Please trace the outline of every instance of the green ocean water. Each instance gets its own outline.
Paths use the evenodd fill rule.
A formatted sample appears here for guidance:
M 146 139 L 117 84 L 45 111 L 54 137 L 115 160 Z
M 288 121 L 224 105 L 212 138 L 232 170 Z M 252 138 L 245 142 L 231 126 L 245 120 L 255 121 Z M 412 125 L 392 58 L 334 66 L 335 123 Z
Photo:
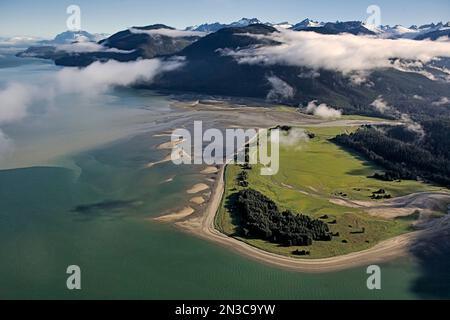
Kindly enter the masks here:
M 0 245 L 2 262 L 0 266 L 1 283 L 0 296 L 4 298 L 96 298 L 207 299 L 211 298 L 224 299 L 244 298 L 249 299 L 322 299 L 369 298 L 411 298 L 407 287 L 415 273 L 406 263 L 392 264 L 383 268 L 383 291 L 376 292 L 367 290 L 365 269 L 360 268 L 343 272 L 318 275 L 299 274 L 265 266 L 249 260 L 222 248 L 185 234 L 173 228 L 143 220 L 143 216 L 150 216 L 165 207 L 170 208 L 174 202 L 182 200 L 175 194 L 182 193 L 184 180 L 172 188 L 135 195 L 135 185 L 124 189 L 104 187 L 109 180 L 111 184 L 129 183 L 127 177 L 106 179 L 97 177 L 81 177 L 75 181 L 71 171 L 59 168 L 31 168 L 0 172 L 0 194 L 2 199 L 0 221 Z M 128 200 L 132 194 L 136 200 L 141 199 L 145 203 L 136 207 L 126 205 L 80 214 L 72 210 L 78 204 L 103 202 L 105 191 L 111 199 L 121 196 Z M 65 286 L 65 269 L 72 264 L 80 265 L 82 272 L 82 290 L 77 292 L 68 291 Z M 143 175 L 142 180 L 156 178 Z M 96 163 L 91 169 L 97 167 L 104 166 Z
M 424 278 L 424 268 L 408 259 L 403 259 L 382 265 L 382 290 L 371 291 L 366 288 L 366 267 L 324 274 L 308 274 L 291 272 L 261 264 L 216 245 L 182 232 L 173 227 L 152 222 L 148 219 L 184 204 L 188 198 L 185 190 L 201 179 L 197 168 L 166 163 L 150 168 L 145 167 L 146 163 L 156 161 L 164 157 L 165 152 L 154 148 L 165 139 L 153 135 L 164 129 L 165 121 L 150 121 L 165 112 L 171 113 L 167 98 L 130 90 L 110 92 L 104 109 L 95 105 L 96 114 L 116 112 L 115 131 L 121 126 L 133 128 L 134 132 L 89 148 L 68 153 L 56 160 L 13 168 L 14 154 L 21 158 L 20 163 L 34 163 L 20 149 L 29 150 L 28 141 L 33 141 L 36 148 L 52 140 L 57 150 L 73 143 L 62 130 L 57 132 L 62 138 L 61 147 L 51 133 L 65 121 L 64 113 L 69 112 L 68 128 L 77 128 L 72 111 L 58 113 L 59 126 L 40 126 L 39 122 L 3 129 L 14 139 L 17 149 L 8 159 L 8 168 L 0 171 L 0 299 L 7 299 L 92 299 L 304 299 L 412 299 L 424 296 L 416 282 Z M 0 84 L 13 74 L 32 81 L 39 75 L 34 64 L 0 71 Z M 81 266 L 82 290 L 70 292 L 66 287 L 66 268 L 70 265 Z M 136 118 L 127 122 L 125 118 L 144 108 L 148 113 L 144 118 L 153 125 L 136 127 Z M 109 129 L 93 122 L 92 139 Z M 56 72 L 45 64 L 46 72 Z

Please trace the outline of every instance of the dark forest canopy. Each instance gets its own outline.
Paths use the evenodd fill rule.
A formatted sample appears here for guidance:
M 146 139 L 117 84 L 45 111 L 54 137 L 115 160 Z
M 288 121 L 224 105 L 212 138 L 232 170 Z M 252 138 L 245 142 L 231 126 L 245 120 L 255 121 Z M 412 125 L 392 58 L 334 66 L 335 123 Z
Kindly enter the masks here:
M 312 244 L 313 240 L 320 241 L 329 241 L 333 238 L 327 224 L 319 220 L 313 219 L 307 216 L 286 211 L 280 212 L 277 206 L 273 201 L 256 190 L 250 189 L 245 189 L 238 193 L 236 204 L 236 210 L 239 215 L 241 222 L 241 226 L 245 236 L 251 236 L 288 246 L 296 245 L 307 246 Z
M 342 134 L 331 140 L 339 145 L 350 148 L 357 151 L 370 160 L 383 167 L 387 170 L 386 175 L 377 175 L 376 177 L 387 180 L 404 179 L 421 179 L 439 184 L 450 188 L 450 121 L 446 120 L 431 120 L 421 123 L 425 134 L 421 135 L 417 134 L 405 127 L 385 127 L 377 128 L 369 126 L 365 126 L 359 129 L 355 133 L 349 134 Z

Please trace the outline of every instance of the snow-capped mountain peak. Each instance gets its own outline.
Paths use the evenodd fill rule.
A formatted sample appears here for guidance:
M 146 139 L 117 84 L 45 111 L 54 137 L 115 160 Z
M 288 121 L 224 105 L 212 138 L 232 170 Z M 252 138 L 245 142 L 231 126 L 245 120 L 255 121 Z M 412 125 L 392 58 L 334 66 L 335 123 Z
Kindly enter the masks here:
M 243 18 L 239 20 L 228 24 L 223 24 L 218 22 L 212 23 L 204 23 L 204 24 L 187 27 L 185 30 L 189 31 L 193 31 L 208 32 L 208 33 L 217 31 L 224 28 L 237 27 L 245 27 L 249 25 L 255 24 L 259 24 L 262 22 L 256 18 Z
M 266 24 L 276 28 L 285 29 L 290 29 L 294 26 L 288 22 L 283 22 L 279 23 L 268 23 Z
M 414 25 L 407 27 L 400 25 L 391 26 L 387 25 L 378 26 L 366 24 L 360 21 L 334 22 L 323 23 L 307 18 L 296 24 L 292 24 L 288 22 L 276 23 L 263 23 L 269 26 L 282 29 L 290 29 L 296 31 L 315 31 L 327 34 L 351 33 L 357 35 L 368 35 L 382 38 L 397 39 L 411 39 L 420 40 L 429 39 L 434 40 L 449 36 L 450 32 L 450 22 L 443 24 L 443 22 L 426 24 L 420 26 Z M 199 31 L 208 33 L 215 32 L 223 28 L 238 27 L 245 27 L 249 25 L 262 23 L 258 18 L 243 18 L 229 24 L 223 24 L 218 22 L 214 23 L 207 23 L 186 28 L 186 30 L 193 31 Z
M 308 18 L 296 24 L 291 28 L 294 30 L 300 30 L 308 28 L 319 27 L 323 26 L 324 24 L 320 22 L 314 21 Z
M 259 19 L 255 18 L 243 18 L 239 20 L 239 21 L 231 23 L 232 26 L 245 26 L 243 27 L 254 24 L 259 24 L 262 22 Z

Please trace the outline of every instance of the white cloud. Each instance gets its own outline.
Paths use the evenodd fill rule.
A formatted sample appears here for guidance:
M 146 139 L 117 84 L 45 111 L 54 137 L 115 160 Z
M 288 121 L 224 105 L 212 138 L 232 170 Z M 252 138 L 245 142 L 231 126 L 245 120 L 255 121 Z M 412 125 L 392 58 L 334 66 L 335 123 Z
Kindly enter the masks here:
M 27 109 L 32 102 L 33 97 L 36 93 L 35 88 L 31 86 L 28 86 L 17 83 L 10 83 L 4 88 L 0 90 L 0 124 L 8 123 L 20 120 L 25 117 L 27 113 Z
M 320 77 L 320 73 L 315 70 L 311 70 L 309 71 L 300 73 L 298 76 L 299 78 L 308 79 L 313 79 L 318 78 Z
M 284 99 L 292 99 L 295 93 L 294 89 L 287 83 L 279 78 L 275 76 L 269 76 L 271 77 L 267 77 L 267 79 L 272 88 L 267 95 L 267 100 L 274 101 L 280 101 Z
M 70 53 L 96 52 L 108 52 L 125 53 L 129 53 L 135 51 L 133 50 L 128 51 L 126 50 L 122 50 L 115 48 L 108 48 L 94 42 L 82 41 L 84 42 L 77 42 L 69 44 L 59 45 L 55 46 L 57 51 L 62 51 Z
M 66 92 L 80 92 L 86 94 L 91 94 L 92 92 L 103 91 L 115 86 L 129 86 L 141 81 L 146 82 L 151 82 L 157 74 L 172 71 L 182 66 L 184 62 L 181 58 L 164 61 L 157 59 L 142 60 L 127 62 L 119 62 L 112 60 L 104 63 L 96 62 L 82 69 L 74 68 L 66 68 L 60 71 L 56 76 L 55 88 Z
M 384 100 L 382 96 L 380 96 L 370 105 L 372 106 L 381 113 L 385 113 L 386 111 L 390 111 L 400 119 L 409 131 L 415 132 L 417 134 L 422 138 L 425 134 L 423 127 L 418 123 L 411 119 L 411 117 L 407 114 L 399 112 L 395 107 L 390 105 Z M 423 98 L 419 96 L 413 98 L 419 99 Z
M 306 112 L 314 115 L 324 119 L 336 119 L 341 117 L 342 115 L 342 111 L 334 109 L 335 108 L 330 107 L 324 103 L 318 105 L 316 100 L 312 100 L 314 101 L 310 101 L 306 107 Z
M 115 86 L 129 86 L 142 81 L 147 83 L 152 81 L 156 75 L 165 72 L 171 71 L 181 67 L 184 63 L 182 58 L 164 61 L 157 59 L 135 61 L 123 63 L 111 60 L 105 63 L 96 62 L 83 69 L 73 68 L 65 68 L 53 75 L 42 80 L 42 85 L 26 85 L 18 83 L 11 83 L 2 89 L 0 89 L 0 125 L 19 121 L 23 119 L 28 115 L 29 109 L 35 102 L 46 100 L 50 101 L 61 94 L 67 94 L 74 93 L 88 96 L 92 96 L 105 91 Z M 0 153 L 2 153 L 12 145 L 11 140 L 7 138 L 0 128 Z
M 364 84 L 366 86 L 371 87 L 375 86 L 373 82 L 369 80 L 370 72 L 365 70 L 363 71 L 355 71 L 348 74 L 349 80 L 351 85 L 354 86 L 360 86 Z
M 281 145 L 288 147 L 296 147 L 294 148 L 299 149 L 301 148 L 301 144 L 309 141 L 310 140 L 308 135 L 305 130 L 298 128 L 291 128 L 291 130 L 290 130 L 286 133 L 282 131 L 280 133 L 280 139 L 279 141 Z
M 85 36 L 81 35 L 77 35 L 75 41 L 71 43 L 56 45 L 56 51 L 62 51 L 70 53 L 97 52 L 108 52 L 125 53 L 129 53 L 135 50 L 122 50 L 115 48 L 109 48 L 92 41 Z
M 142 81 L 148 83 L 152 81 L 156 75 L 174 70 L 184 65 L 184 59 L 180 58 L 163 61 L 158 59 L 142 60 L 127 62 L 118 62 L 113 60 L 103 63 L 99 62 L 95 62 L 83 69 L 75 68 L 65 68 L 61 70 L 54 75 L 42 80 L 45 86 L 27 85 L 16 83 L 10 83 L 4 88 L 0 90 L 0 123 L 14 122 L 20 120 L 26 116 L 28 108 L 34 100 L 51 99 L 54 95 L 72 93 L 78 93 L 86 95 L 94 95 L 109 89 L 115 86 L 129 86 Z
M 413 98 L 417 100 L 423 100 L 425 99 L 421 96 L 416 94 L 412 96 L 414 97 Z
M 10 83 L 4 88 L 0 90 L 0 125 L 19 121 L 26 117 L 28 108 L 29 108 L 33 101 L 33 96 L 41 94 L 38 90 L 37 92 L 34 87 L 24 85 L 17 83 Z M 12 142 L 4 133 L 0 127 L 0 159 L 12 150 Z
M 433 106 L 439 106 L 446 105 L 450 105 L 450 99 L 446 97 L 441 97 L 441 99 L 437 101 L 433 102 L 432 103 Z
M 43 39 L 35 37 L 19 36 L 15 36 L 17 37 L 5 38 L 1 38 L 0 41 L 0 46 L 22 47 L 36 44 L 37 40 L 38 41 Z
M 177 30 L 164 28 L 159 29 L 145 30 L 133 28 L 128 29 L 131 33 L 140 34 L 147 34 L 151 36 L 160 35 L 169 37 L 173 38 L 186 37 L 202 37 L 208 34 L 207 33 L 198 31 L 181 30 Z
M 13 148 L 11 141 L 0 129 L 0 160 L 7 154 L 11 152 Z
M 429 79 L 435 81 L 438 79 L 435 75 L 426 69 L 426 65 L 420 61 L 410 61 L 395 59 L 392 64 L 393 68 L 400 71 L 420 74 Z M 435 67 L 434 69 L 439 69 Z
M 371 107 L 372 106 L 378 111 L 381 113 L 385 113 L 385 112 L 390 110 L 393 108 L 381 97 L 383 96 L 379 96 L 376 100 L 371 103 Z
M 17 83 L 10 83 L 4 88 L 0 90 L 0 124 L 2 123 L 18 121 L 26 116 L 28 108 L 34 100 L 50 99 L 59 94 L 76 93 L 87 95 L 94 95 L 105 91 L 115 86 L 129 86 L 142 81 L 148 83 L 152 81 L 156 75 L 174 70 L 181 67 L 184 63 L 183 58 L 179 58 L 163 61 L 158 59 L 142 60 L 127 62 L 118 62 L 113 60 L 103 63 L 99 62 L 95 62 L 85 68 L 64 68 L 53 75 L 41 80 L 46 86 L 28 85 Z
M 440 38 L 436 39 L 436 41 L 443 42 L 449 42 L 450 40 L 449 36 L 441 36 L 443 37 L 438 37 Z
M 420 41 L 401 39 L 394 40 L 388 39 L 380 39 L 368 36 L 356 36 L 348 34 L 334 35 L 325 35 L 312 32 L 297 32 L 289 30 L 283 30 L 269 35 L 245 35 L 277 41 L 281 45 L 256 47 L 233 51 L 224 49 L 221 53 L 235 57 L 240 63 L 255 64 L 303 66 L 318 70 L 323 69 L 341 72 L 347 74 L 357 71 L 368 71 L 379 68 L 395 68 L 395 59 L 418 60 L 425 64 L 438 57 L 450 57 L 450 42 Z
M 407 129 L 410 131 L 414 132 L 420 136 L 420 138 L 424 137 L 425 136 L 425 132 L 422 126 L 418 123 L 412 120 L 410 116 L 406 114 L 401 114 L 401 119 L 405 124 Z

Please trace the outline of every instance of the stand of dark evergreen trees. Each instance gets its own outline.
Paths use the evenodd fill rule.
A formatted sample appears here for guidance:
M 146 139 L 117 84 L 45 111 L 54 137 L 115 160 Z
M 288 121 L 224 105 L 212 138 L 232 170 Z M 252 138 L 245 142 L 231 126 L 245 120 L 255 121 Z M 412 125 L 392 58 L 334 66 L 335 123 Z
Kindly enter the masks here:
M 359 129 L 355 133 L 349 134 L 342 134 L 331 140 L 339 145 L 350 148 L 357 151 L 367 158 L 373 161 L 387 170 L 384 175 L 377 174 L 373 177 L 384 180 L 409 179 L 415 180 L 421 179 L 439 184 L 450 188 L 450 121 L 446 120 L 430 120 L 422 123 L 424 134 L 415 133 L 407 128 L 399 126 L 395 127 L 386 127 L 376 128 L 369 126 L 365 126 Z
M 304 246 L 308 246 L 312 244 L 313 240 L 322 241 L 330 241 L 332 238 L 328 225 L 322 221 L 303 215 L 298 215 L 288 211 L 280 212 L 277 206 L 273 201 L 256 190 L 250 189 L 245 189 L 238 193 L 237 200 L 235 204 L 237 212 L 241 221 L 241 226 L 245 236 L 251 236 L 287 246 L 299 245 Z

